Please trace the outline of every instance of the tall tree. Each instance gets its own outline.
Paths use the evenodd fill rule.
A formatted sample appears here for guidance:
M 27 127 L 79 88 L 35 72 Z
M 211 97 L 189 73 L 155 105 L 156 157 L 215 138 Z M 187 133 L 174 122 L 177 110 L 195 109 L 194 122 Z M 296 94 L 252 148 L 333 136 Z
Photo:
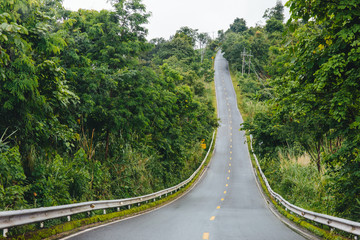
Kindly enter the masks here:
M 248 28 L 246 24 L 246 20 L 242 18 L 236 18 L 232 24 L 230 25 L 230 29 L 232 32 L 239 33 L 246 31 Z

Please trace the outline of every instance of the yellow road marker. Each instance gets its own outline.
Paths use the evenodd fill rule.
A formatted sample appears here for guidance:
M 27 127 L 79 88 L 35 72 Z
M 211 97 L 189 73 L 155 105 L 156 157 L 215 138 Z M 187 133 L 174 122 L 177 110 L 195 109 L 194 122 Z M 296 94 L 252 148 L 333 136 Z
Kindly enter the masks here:
M 228 187 L 228 184 L 226 184 L 226 187 Z
M 210 233 L 207 232 L 203 233 L 203 240 L 209 240 L 209 234 Z
M 224 198 L 221 198 L 221 201 L 224 201 Z
M 232 148 L 232 145 L 230 145 L 230 148 Z
M 230 154 L 232 154 L 232 151 L 230 151 Z
M 227 180 L 229 180 L 229 177 L 227 177 Z
M 230 168 L 231 167 L 231 163 L 229 163 Z
M 220 206 L 217 206 L 217 209 L 220 209 Z
M 232 142 L 232 139 L 230 139 L 230 142 Z
M 229 173 L 232 171 L 228 170 L 228 174 Z
M 232 160 L 232 157 L 230 157 L 230 160 Z
M 224 191 L 224 194 L 228 193 L 226 192 L 228 191 Z
M 213 216 L 210 218 L 210 222 L 211 221 L 215 220 L 215 216 Z

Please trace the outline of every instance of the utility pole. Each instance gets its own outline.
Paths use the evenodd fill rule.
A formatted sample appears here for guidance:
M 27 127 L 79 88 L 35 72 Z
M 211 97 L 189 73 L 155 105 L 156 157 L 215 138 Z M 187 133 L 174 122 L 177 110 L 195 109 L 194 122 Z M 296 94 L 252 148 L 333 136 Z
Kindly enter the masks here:
M 249 57 L 249 67 L 248 74 L 250 74 L 251 58 L 252 57 L 251 52 L 251 51 L 250 49 L 250 54 L 248 55 Z
M 244 73 L 244 65 L 246 53 L 245 48 L 244 49 L 242 55 L 241 53 L 242 57 L 242 77 Z
M 241 55 L 242 57 L 242 77 L 244 73 L 245 63 L 246 63 L 245 61 L 245 57 L 249 57 L 249 64 L 248 62 L 249 67 L 248 74 L 250 74 L 251 67 L 250 69 L 251 64 L 251 60 L 252 54 L 251 56 L 251 52 L 250 50 L 250 54 L 247 54 L 245 47 Z

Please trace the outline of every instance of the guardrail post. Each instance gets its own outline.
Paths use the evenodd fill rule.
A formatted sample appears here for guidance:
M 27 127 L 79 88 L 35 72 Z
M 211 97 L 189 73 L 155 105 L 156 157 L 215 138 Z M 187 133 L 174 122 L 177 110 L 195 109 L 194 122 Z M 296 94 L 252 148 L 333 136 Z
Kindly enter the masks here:
M 106 213 L 106 209 L 104 209 L 103 212 L 104 216 Z
M 71 219 L 71 216 L 69 216 L 71 215 L 67 216 L 67 219 L 70 223 Z
M 128 209 L 132 208 L 131 207 L 131 205 L 128 205 Z
M 91 211 L 89 211 L 87 212 L 88 216 L 89 218 L 91 214 Z
M 121 208 L 117 207 L 117 211 L 120 211 L 120 209 Z
M 40 228 L 43 228 L 44 226 L 44 222 L 40 222 Z
M 356 236 L 353 237 L 355 238 L 353 239 L 358 240 L 358 237 Z
M 7 237 L 8 229 L 3 229 L 3 237 Z
M 138 206 L 140 206 L 140 203 L 138 203 Z

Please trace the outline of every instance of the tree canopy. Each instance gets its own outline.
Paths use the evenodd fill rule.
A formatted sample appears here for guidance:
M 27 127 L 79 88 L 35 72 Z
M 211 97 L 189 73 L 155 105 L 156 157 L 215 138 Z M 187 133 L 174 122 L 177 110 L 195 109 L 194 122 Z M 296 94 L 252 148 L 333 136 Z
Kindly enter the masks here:
M 146 38 L 147 30 L 144 26 L 150 15 L 140 0 L 111 0 L 114 10 L 86 10 L 70 11 L 63 8 L 60 1 L 36 0 L 0 1 L 0 115 L 5 117 L 0 118 L 0 206 L 3 210 L 64 204 L 80 201 L 129 197 L 153 192 L 176 184 L 190 176 L 200 163 L 205 151 L 199 146 L 203 138 L 208 143 L 217 124 L 208 84 L 214 79 L 210 57 L 215 53 L 207 48 L 203 63 L 200 52 L 194 49 L 197 31 L 184 26 L 169 40 L 161 39 L 148 42 Z

